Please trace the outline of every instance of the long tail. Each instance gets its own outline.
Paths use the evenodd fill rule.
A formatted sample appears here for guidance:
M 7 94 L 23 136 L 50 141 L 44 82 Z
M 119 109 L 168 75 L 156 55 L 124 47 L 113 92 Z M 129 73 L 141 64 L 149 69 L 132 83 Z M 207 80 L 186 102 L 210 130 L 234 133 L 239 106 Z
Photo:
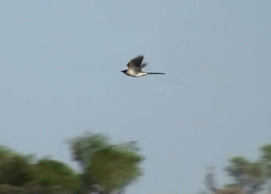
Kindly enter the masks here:
M 152 74 L 159 75 L 157 74 L 164 75 L 166 74 L 164 73 L 152 72 L 147 72 L 147 74 Z

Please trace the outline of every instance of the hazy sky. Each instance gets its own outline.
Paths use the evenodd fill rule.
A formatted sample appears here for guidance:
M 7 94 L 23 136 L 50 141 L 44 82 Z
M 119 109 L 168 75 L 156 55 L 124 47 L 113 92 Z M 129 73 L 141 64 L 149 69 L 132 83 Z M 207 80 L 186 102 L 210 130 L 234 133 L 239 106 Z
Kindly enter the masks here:
M 259 156 L 258 148 L 264 144 L 271 143 L 271 0 L 253 1 L 169 0 L 165 1 L 143 0 L 132 1 L 126 0 L 105 1 L 79 0 L 30 0 L 26 1 L 1 1 L 0 14 L 0 143 L 24 153 L 35 153 L 39 156 L 49 155 L 76 167 L 75 163 L 71 161 L 69 147 L 63 141 L 68 138 L 80 135 L 87 130 L 109 134 L 114 142 L 138 140 L 146 159 L 143 164 L 144 174 L 136 184 L 128 188 L 127 194 L 147 193 L 152 194 L 175 194 L 180 193 L 193 194 L 205 188 L 203 182 L 206 166 L 213 165 L 217 168 L 217 180 L 220 186 L 226 183 L 230 180 L 223 171 L 229 158 L 236 155 L 243 155 L 254 160 Z M 140 78 L 131 78 L 119 72 L 127 67 L 128 60 L 142 53 L 148 65 L 146 71 L 166 72 L 166 76 L 151 76 Z

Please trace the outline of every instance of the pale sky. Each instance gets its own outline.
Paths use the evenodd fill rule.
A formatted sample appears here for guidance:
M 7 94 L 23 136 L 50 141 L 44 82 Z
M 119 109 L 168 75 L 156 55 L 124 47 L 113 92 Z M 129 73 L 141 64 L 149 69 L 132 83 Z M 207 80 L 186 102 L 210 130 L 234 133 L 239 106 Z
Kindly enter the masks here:
M 228 159 L 236 155 L 241 155 L 255 160 L 259 155 L 258 149 L 263 145 L 271 142 L 271 0 L 253 1 L 169 0 L 165 1 L 143 0 L 132 1 L 126 0 L 105 1 L 79 0 L 30 0 L 26 1 L 14 0 L 1 2 L 0 12 L 0 143 L 24 153 L 36 153 L 39 157 L 49 155 L 56 159 L 61 160 L 75 167 L 75 163 L 71 161 L 68 144 L 63 143 L 65 139 L 80 135 L 87 130 L 97 133 L 107 133 L 114 142 L 131 141 L 138 141 L 146 158 L 143 164 L 144 176 L 136 183 L 128 188 L 127 194 L 175 194 L 179 193 L 194 194 L 204 189 L 203 181 L 206 166 L 215 165 L 217 172 L 217 181 L 220 186 L 231 181 L 223 171 Z M 146 71 L 165 72 L 165 76 L 150 76 L 139 78 L 132 78 L 121 73 L 130 59 L 141 54 L 145 56 L 144 61 L 148 63 Z

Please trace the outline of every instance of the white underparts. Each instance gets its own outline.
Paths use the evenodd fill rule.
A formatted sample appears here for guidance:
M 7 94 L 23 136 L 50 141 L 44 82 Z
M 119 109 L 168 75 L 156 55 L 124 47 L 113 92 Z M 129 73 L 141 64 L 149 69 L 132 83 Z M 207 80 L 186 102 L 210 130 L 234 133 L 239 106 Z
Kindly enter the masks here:
M 139 72 L 141 73 L 138 73 L 133 76 L 138 77 L 139 77 L 147 75 L 147 73 L 143 72 Z

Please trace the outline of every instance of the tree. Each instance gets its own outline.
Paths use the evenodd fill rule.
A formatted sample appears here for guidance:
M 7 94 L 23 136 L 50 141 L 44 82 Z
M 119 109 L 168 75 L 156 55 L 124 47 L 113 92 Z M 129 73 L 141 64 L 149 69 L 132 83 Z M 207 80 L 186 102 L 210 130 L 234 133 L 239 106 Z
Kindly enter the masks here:
M 141 171 L 137 165 L 140 161 L 141 163 L 142 157 L 134 153 L 122 150 L 120 150 L 110 147 L 98 151 L 93 157 L 92 160 L 92 165 L 89 171 L 89 175 L 93 182 L 101 185 L 105 189 L 105 193 L 110 193 L 113 191 L 117 190 L 127 181 L 131 182 L 136 179 L 140 174 L 141 176 Z
M 247 193 L 254 193 L 258 191 L 262 190 L 262 186 L 266 183 L 271 179 L 271 144 L 266 144 L 268 145 L 265 145 L 260 148 L 261 156 L 259 159 L 253 162 L 245 158 L 240 156 L 231 158 L 229 161 L 230 164 L 225 168 L 226 172 L 232 177 L 233 177 L 237 185 L 242 188 L 248 187 L 250 188 Z
M 68 166 L 62 162 L 47 158 L 44 158 L 36 162 L 33 166 L 35 170 L 34 178 L 35 178 L 37 184 L 45 187 L 60 186 L 63 188 L 67 188 L 72 189 L 79 185 L 79 180 L 76 173 Z
M 8 184 L 17 186 L 21 186 L 25 184 L 27 182 L 32 180 L 33 179 L 32 172 L 33 172 L 31 166 L 29 165 L 30 157 L 21 155 L 12 150 L 9 149 L 3 146 L 0 146 L 0 184 Z
M 239 185 L 243 185 L 243 179 L 246 173 L 248 167 L 250 163 L 246 158 L 240 157 L 234 157 L 230 159 L 229 162 L 230 163 L 225 169 L 229 176 L 233 177 L 234 179 Z
M 258 191 L 262 190 L 262 186 L 271 178 L 271 144 L 263 145 L 260 149 L 261 155 L 260 159 L 259 159 L 254 162 L 252 162 L 242 157 L 235 157 L 230 160 L 230 164 L 226 169 L 230 176 L 234 177 L 239 186 L 243 188 L 247 186 L 251 188 L 248 192 L 249 193 L 254 193 Z
M 263 171 L 266 178 L 266 182 L 268 183 L 267 188 L 269 191 L 270 193 L 271 191 L 270 181 L 271 177 L 271 144 L 266 144 L 268 145 L 265 145 L 260 148 L 261 156 L 260 162 L 262 165 Z
M 254 193 L 258 191 L 262 190 L 262 186 L 265 182 L 266 179 L 265 179 L 261 163 L 257 162 L 259 161 L 252 162 L 243 157 L 234 157 L 229 160 L 230 164 L 225 170 L 226 170 L 231 177 L 233 177 L 237 185 L 242 189 L 249 188 L 247 193 Z
M 72 190 L 79 185 L 79 181 L 78 174 L 72 170 L 69 166 L 59 161 L 47 158 L 45 158 L 38 160 L 34 160 L 34 155 L 23 155 L 16 152 L 3 146 L 0 146 L 0 193 L 7 193 L 38 192 L 45 192 L 45 193 L 57 191 L 58 193 L 62 191 L 59 188 L 64 189 Z
M 261 162 L 263 166 L 265 173 L 265 174 L 267 178 L 271 178 L 271 144 L 266 144 L 268 145 L 263 146 L 260 148 L 261 154 Z
M 110 193 L 116 191 L 120 191 L 137 179 L 142 173 L 139 164 L 143 161 L 143 157 L 138 153 L 139 149 L 136 142 L 131 142 L 119 144 L 113 144 L 109 142 L 109 138 L 103 134 L 93 134 L 89 132 L 81 136 L 74 138 L 69 141 L 72 151 L 73 159 L 78 162 L 81 167 L 82 171 L 82 186 L 86 189 L 90 189 L 94 187 L 94 185 L 99 192 Z M 98 189 L 97 185 L 101 187 Z
M 81 136 L 76 137 L 70 140 L 68 140 L 68 144 L 69 142 L 71 146 L 73 160 L 77 161 L 83 171 L 91 165 L 91 158 L 94 153 L 108 146 L 108 143 L 109 139 L 106 135 L 102 134 L 93 134 L 90 132 L 85 132 L 85 134 Z
M 27 182 L 33 179 L 32 174 L 32 170 L 30 166 L 28 165 L 27 160 L 22 157 L 16 156 L 14 157 L 8 158 L 1 162 L 0 169 L 0 183 L 4 184 L 5 183 L 18 186 L 22 186 L 23 185 Z
M 215 185 L 215 181 L 213 178 L 213 172 L 206 175 L 205 183 L 208 189 L 217 194 L 234 193 L 240 193 L 253 194 L 263 190 L 263 186 L 271 180 L 271 144 L 268 144 L 261 147 L 260 150 L 261 155 L 259 159 L 254 161 L 251 161 L 241 156 L 233 157 L 229 161 L 229 165 L 225 169 L 228 175 L 232 177 L 235 182 L 224 186 L 224 188 L 220 189 L 216 189 Z M 270 184 L 268 190 L 271 191 Z

